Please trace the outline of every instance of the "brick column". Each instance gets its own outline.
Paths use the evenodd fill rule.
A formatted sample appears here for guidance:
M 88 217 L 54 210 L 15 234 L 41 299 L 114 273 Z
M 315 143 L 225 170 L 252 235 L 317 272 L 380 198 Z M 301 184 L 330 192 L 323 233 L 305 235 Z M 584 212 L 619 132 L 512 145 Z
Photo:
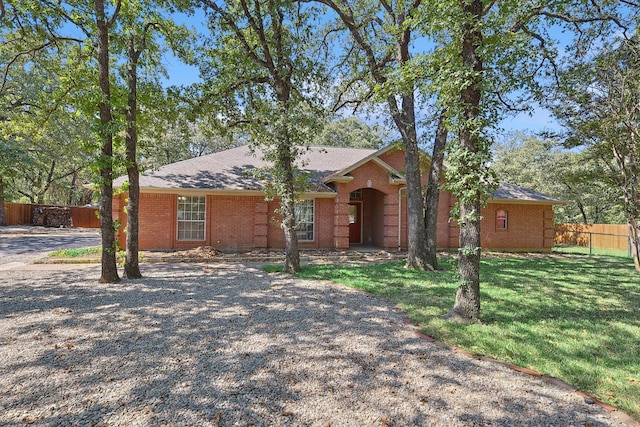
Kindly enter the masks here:
M 115 195 L 112 199 L 112 219 L 115 221 L 120 221 L 120 226 L 118 230 L 116 230 L 115 237 L 116 240 L 120 249 L 125 249 L 126 245 L 126 236 L 125 231 L 127 224 L 127 214 L 125 208 L 127 205 L 128 193 L 120 193 L 122 194 Z
M 335 199 L 334 216 L 334 245 L 335 249 L 349 249 L 349 198 L 350 196 L 348 192 L 344 191 L 344 184 L 337 184 L 338 195 Z
M 400 243 L 398 240 L 398 234 L 399 218 L 399 202 L 397 191 L 395 194 L 388 194 L 384 196 L 384 226 L 383 247 L 390 249 L 397 249 Z M 406 230 L 406 224 L 400 224 L 402 236 L 404 236 L 404 230 Z
M 255 202 L 254 223 L 254 248 L 267 248 L 268 244 L 267 234 L 268 232 L 268 203 L 264 200 Z
M 551 250 L 554 244 L 555 239 L 554 222 L 554 214 L 552 206 L 545 206 L 544 211 L 544 235 L 543 248 L 546 249 Z

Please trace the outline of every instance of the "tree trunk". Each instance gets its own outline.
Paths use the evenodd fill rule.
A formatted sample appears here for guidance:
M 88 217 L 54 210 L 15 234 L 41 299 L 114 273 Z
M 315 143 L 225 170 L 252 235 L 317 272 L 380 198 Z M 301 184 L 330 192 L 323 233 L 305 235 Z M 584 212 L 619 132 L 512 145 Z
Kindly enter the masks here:
M 284 231 L 285 239 L 285 262 L 284 271 L 288 273 L 298 272 L 301 270 L 299 252 L 297 233 L 295 223 L 295 202 L 292 198 L 288 200 L 283 200 L 282 208 L 283 210 L 283 222 L 282 227 Z
M 438 267 L 428 262 L 424 214 L 424 201 L 422 189 L 420 162 L 420 152 L 418 146 L 415 113 L 415 100 L 413 85 L 402 96 L 402 103 L 399 109 L 395 97 L 388 95 L 387 99 L 393 119 L 400 132 L 405 150 L 405 156 L 407 204 L 408 252 L 407 256 L 406 267 L 424 270 L 434 270 Z M 397 44 L 398 55 L 397 59 L 400 66 L 405 65 L 410 59 L 409 47 L 410 33 L 407 29 Z M 404 18 L 400 16 L 399 20 L 403 22 Z
M 1 176 L 0 179 L 0 226 L 7 226 L 7 221 L 5 208 L 4 187 L 4 182 Z
M 100 219 L 102 239 L 102 266 L 100 283 L 114 283 L 120 280 L 117 269 L 116 260 L 116 246 L 114 225 L 112 215 L 112 207 L 113 189 L 112 185 L 113 151 L 113 120 L 110 102 L 111 100 L 109 72 L 109 27 L 105 18 L 105 0 L 93 0 L 96 13 L 96 22 L 98 30 L 98 52 L 99 84 L 103 97 L 99 105 L 101 147 L 99 172 L 101 181 L 100 186 L 101 193 L 100 200 Z
M 473 218 L 479 217 L 480 207 L 480 196 L 475 204 L 465 204 L 460 207 L 460 217 L 469 219 L 460 224 L 460 235 L 459 240 L 460 250 L 458 262 L 458 270 L 460 285 L 457 290 L 453 309 L 443 318 L 463 322 L 476 322 L 480 320 L 480 259 L 481 255 L 480 244 L 480 221 Z
M 424 202 L 422 189 L 419 147 L 418 149 L 413 102 L 413 94 L 403 97 L 403 112 L 402 117 L 406 119 L 404 136 L 406 177 L 408 242 L 408 249 L 406 267 L 424 270 L 433 270 L 437 267 L 429 263 L 427 259 L 427 246 L 424 217 Z
M 438 270 L 437 259 L 437 225 L 440 193 L 439 184 L 442 174 L 442 169 L 448 133 L 445 124 L 445 115 L 443 111 L 439 117 L 434 144 L 425 199 L 425 228 L 427 248 L 426 251 L 427 264 L 434 270 Z
M 283 146 L 279 146 L 278 149 L 276 171 L 281 171 L 283 180 L 279 183 L 284 186 L 284 191 L 280 194 L 283 219 L 282 223 L 285 239 L 285 262 L 284 271 L 288 273 L 300 272 L 300 263 L 299 250 L 296 226 L 295 211 L 295 198 L 293 168 L 293 161 L 288 143 Z
M 639 158 L 636 149 L 637 145 L 637 133 L 631 136 L 632 143 L 629 152 L 629 176 L 628 180 L 629 184 L 628 197 L 628 212 L 630 213 L 628 221 L 630 228 L 630 235 L 632 246 L 632 253 L 636 270 L 640 273 L 640 207 L 639 180 L 637 167 Z
M 56 161 L 52 160 L 45 180 L 44 187 L 40 188 L 37 193 L 37 204 L 44 204 L 45 195 L 49 188 L 50 188 L 53 181 L 53 176 L 55 169 L 56 165 Z
M 640 219 L 631 219 L 631 217 L 628 221 L 629 229 L 629 236 L 631 248 L 632 255 L 635 267 L 638 272 L 640 272 Z
M 481 196 L 480 191 L 476 190 L 473 196 L 460 204 L 460 231 L 458 268 L 460 285 L 457 291 L 453 309 L 444 317 L 448 319 L 469 322 L 475 322 L 480 320 L 480 258 L 481 254 L 480 229 L 480 218 Z M 479 115 L 479 108 L 482 94 L 480 76 L 483 70 L 483 65 L 478 53 L 482 40 L 481 27 L 478 25 L 482 17 L 482 0 L 473 0 L 469 1 L 461 0 L 460 4 L 464 19 L 462 39 L 462 57 L 463 65 L 474 72 L 471 82 L 462 89 L 460 99 L 463 123 L 460 132 L 460 144 L 462 149 L 466 151 L 472 156 L 479 153 L 479 136 L 474 127 Z M 464 166 L 473 175 L 477 166 L 473 163 Z
M 142 277 L 139 266 L 139 171 L 137 163 L 137 80 L 137 66 L 141 51 L 135 50 L 135 42 L 132 36 L 129 41 L 128 56 L 128 71 L 127 75 L 128 91 L 128 104 L 126 112 L 127 128 L 125 136 L 126 148 L 125 158 L 126 162 L 129 186 L 127 213 L 126 248 L 124 272 L 124 276 L 131 279 L 137 279 Z

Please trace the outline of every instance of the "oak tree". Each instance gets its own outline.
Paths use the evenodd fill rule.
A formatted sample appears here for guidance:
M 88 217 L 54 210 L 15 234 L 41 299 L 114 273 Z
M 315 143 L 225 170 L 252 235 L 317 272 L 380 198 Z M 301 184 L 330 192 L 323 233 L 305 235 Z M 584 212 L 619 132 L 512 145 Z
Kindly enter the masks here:
M 285 243 L 285 272 L 300 271 L 300 263 L 296 225 L 296 200 L 303 187 L 299 187 L 301 175 L 296 160 L 313 137 L 324 111 L 317 95 L 322 78 L 321 63 L 312 43 L 314 31 L 314 9 L 302 7 L 288 0 L 240 0 L 236 2 L 220 2 L 212 0 L 202 0 L 208 13 L 211 36 L 201 68 L 204 81 L 201 94 L 213 103 L 213 113 L 222 122 L 221 126 L 239 128 L 250 137 L 250 146 L 270 164 L 265 174 L 269 179 L 268 189 L 279 199 Z

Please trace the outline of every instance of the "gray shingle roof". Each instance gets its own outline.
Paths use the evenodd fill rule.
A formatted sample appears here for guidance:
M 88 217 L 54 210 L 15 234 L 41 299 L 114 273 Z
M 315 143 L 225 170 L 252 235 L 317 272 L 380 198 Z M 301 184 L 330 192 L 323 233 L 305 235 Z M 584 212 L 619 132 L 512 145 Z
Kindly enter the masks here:
M 509 201 L 513 200 L 522 201 L 537 202 L 560 203 L 564 203 L 558 199 L 543 194 L 530 189 L 524 188 L 513 184 L 505 183 L 501 183 L 490 199 L 498 201 L 501 200 Z
M 267 165 L 259 152 L 253 155 L 247 145 L 162 166 L 158 169 L 141 174 L 140 179 L 140 189 L 179 189 L 245 191 L 250 190 L 261 191 L 265 184 L 247 172 L 258 169 Z M 311 147 L 301 157 L 298 163 L 302 170 L 311 173 L 313 177 L 312 183 L 313 190 L 317 192 L 334 192 L 323 182 L 326 178 L 337 173 L 348 171 L 359 162 L 365 162 L 376 154 L 379 150 L 352 148 L 330 147 Z M 502 183 L 490 199 L 497 201 L 525 201 L 543 203 L 562 203 L 560 200 L 513 184 Z M 119 187 L 128 179 L 125 175 L 114 180 L 114 186 Z
M 265 184 L 248 173 L 267 165 L 259 152 L 252 154 L 246 145 L 212 154 L 182 161 L 163 166 L 156 170 L 140 174 L 140 187 L 144 189 L 202 189 L 225 190 L 261 190 Z M 309 172 L 313 175 L 315 190 L 328 192 L 333 191 L 322 183 L 322 179 L 348 167 L 377 152 L 376 150 L 368 149 L 328 147 L 312 147 L 302 155 L 298 163 L 302 170 Z M 128 179 L 124 176 L 114 180 L 114 186 L 119 187 Z

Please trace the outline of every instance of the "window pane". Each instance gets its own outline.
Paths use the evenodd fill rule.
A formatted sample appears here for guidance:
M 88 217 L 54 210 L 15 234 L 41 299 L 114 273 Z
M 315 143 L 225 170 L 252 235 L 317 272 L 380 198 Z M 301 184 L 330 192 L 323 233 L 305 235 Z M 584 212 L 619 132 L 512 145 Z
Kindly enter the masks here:
M 357 206 L 353 205 L 349 205 L 349 223 L 352 224 L 356 223 L 357 221 Z
M 506 229 L 507 227 L 507 212 L 504 210 L 497 210 L 496 213 L 496 229 Z
M 298 240 L 303 241 L 310 241 L 314 240 L 314 200 L 302 200 L 304 201 L 297 202 L 295 206 L 296 225 Z
M 206 200 L 204 196 L 178 196 L 178 213 L 177 236 L 178 240 L 204 240 L 205 236 L 205 232 Z

